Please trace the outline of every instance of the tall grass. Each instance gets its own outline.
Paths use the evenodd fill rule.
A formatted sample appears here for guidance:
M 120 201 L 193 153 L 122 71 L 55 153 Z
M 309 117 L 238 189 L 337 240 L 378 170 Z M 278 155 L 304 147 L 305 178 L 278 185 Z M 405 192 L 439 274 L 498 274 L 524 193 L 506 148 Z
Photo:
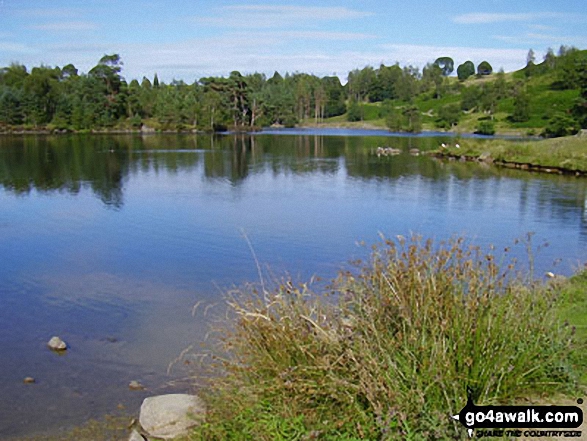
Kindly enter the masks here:
M 458 239 L 438 244 L 416 238 L 389 240 L 374 248 L 370 261 L 358 264 L 357 270 L 341 273 L 327 293 L 316 293 L 306 284 L 295 286 L 288 281 L 281 282 L 269 295 L 252 287 L 233 293 L 228 300 L 230 315 L 222 330 L 223 356 L 218 355 L 216 368 L 223 370 L 206 395 L 211 409 L 208 422 L 194 434 L 194 439 L 460 439 L 464 432 L 450 417 L 464 406 L 469 388 L 478 404 L 505 403 L 546 393 L 563 391 L 573 385 L 573 377 L 567 363 L 572 343 L 570 329 L 560 324 L 554 311 L 557 298 L 555 290 L 518 277 L 514 262 L 497 263 L 495 256 Z
M 587 171 L 587 153 L 586 148 L 587 142 L 584 138 L 572 136 L 537 141 L 523 142 L 515 142 L 500 140 L 483 141 L 473 140 L 462 140 L 460 150 L 454 147 L 444 150 L 437 151 L 437 153 L 444 154 L 463 155 L 477 157 L 488 155 L 495 160 L 499 161 L 520 163 L 578 171 Z

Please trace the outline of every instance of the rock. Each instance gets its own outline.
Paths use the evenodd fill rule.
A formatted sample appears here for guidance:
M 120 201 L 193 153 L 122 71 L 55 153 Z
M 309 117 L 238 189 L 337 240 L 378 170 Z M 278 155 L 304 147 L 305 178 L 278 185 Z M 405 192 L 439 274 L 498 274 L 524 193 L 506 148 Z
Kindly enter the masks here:
M 49 348 L 55 351 L 65 351 L 68 347 L 66 343 L 60 338 L 56 336 L 55 336 L 50 339 L 51 340 L 47 343 L 49 347 Z
M 151 436 L 166 439 L 170 439 L 187 434 L 189 429 L 203 422 L 206 410 L 205 405 L 201 399 L 195 395 L 181 394 L 170 394 L 146 398 L 143 402 L 140 411 L 139 422 L 143 429 Z
M 134 390 L 144 390 L 145 388 L 141 383 L 135 380 L 134 380 L 129 383 L 129 389 Z
M 145 439 L 137 430 L 133 430 L 131 433 L 129 438 L 128 441 L 145 441 Z
M 24 383 L 27 384 L 32 384 L 36 382 L 36 380 L 32 377 L 25 377 L 23 380 Z

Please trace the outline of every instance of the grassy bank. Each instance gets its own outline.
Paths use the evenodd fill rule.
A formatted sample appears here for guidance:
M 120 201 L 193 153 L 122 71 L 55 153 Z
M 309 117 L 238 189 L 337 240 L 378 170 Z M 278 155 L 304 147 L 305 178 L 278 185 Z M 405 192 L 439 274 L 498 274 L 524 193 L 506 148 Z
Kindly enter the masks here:
M 253 288 L 238 291 L 229 298 L 229 321 L 218 326 L 224 348 L 216 355 L 214 367 L 224 373 L 215 379 L 205 395 L 210 411 L 208 422 L 194 433 L 191 439 L 332 440 L 378 439 L 464 439 L 467 433 L 450 417 L 464 407 L 468 388 L 478 404 L 510 403 L 560 394 L 573 394 L 585 379 L 586 300 L 587 274 L 582 274 L 569 281 L 536 282 L 519 274 L 507 253 L 499 257 L 457 239 L 438 244 L 416 238 L 409 240 L 399 238 L 374 248 L 370 261 L 358 264 L 357 271 L 342 273 L 327 292 L 313 292 L 308 284 L 296 286 L 285 280 L 270 292 Z
M 587 137 L 570 136 L 568 137 L 526 142 L 513 142 L 506 140 L 491 140 L 482 142 L 472 139 L 463 139 L 459 141 L 460 149 L 453 144 L 445 148 L 441 148 L 429 153 L 440 157 L 455 158 L 463 157 L 468 160 L 475 160 L 515 166 L 527 169 L 535 168 L 544 170 L 549 169 L 554 172 L 558 171 L 572 173 L 587 173 Z

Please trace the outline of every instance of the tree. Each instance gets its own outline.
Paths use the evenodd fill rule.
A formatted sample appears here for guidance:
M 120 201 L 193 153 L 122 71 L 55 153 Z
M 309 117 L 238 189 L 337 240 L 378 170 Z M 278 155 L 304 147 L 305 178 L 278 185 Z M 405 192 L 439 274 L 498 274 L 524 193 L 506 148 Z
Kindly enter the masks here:
M 579 71 L 577 80 L 580 91 L 580 95 L 577 99 L 573 108 L 573 113 L 582 128 L 587 128 L 587 60 L 583 60 L 578 67 L 578 71 Z
M 457 67 L 457 75 L 459 79 L 459 80 L 463 81 L 475 74 L 475 67 L 472 61 L 467 61 Z
M 58 68 L 51 68 L 44 66 L 33 68 L 30 75 L 25 78 L 23 86 L 24 91 L 27 98 L 27 109 L 23 109 L 28 117 L 28 122 L 36 125 L 49 123 L 54 115 L 59 96 L 58 89 L 59 80 L 62 71 Z
M 403 130 L 404 126 L 404 118 L 402 112 L 401 112 L 391 105 L 390 105 L 386 112 L 385 119 L 386 126 L 392 131 L 399 132 Z
M 548 48 L 546 55 L 544 56 L 544 60 L 549 69 L 554 69 L 556 65 L 556 57 L 552 48 Z
M 425 90 L 429 89 L 432 84 L 434 88 L 434 98 L 440 98 L 444 94 L 443 81 L 443 72 L 441 68 L 436 64 L 429 64 L 424 67 L 422 75 L 422 83 L 424 83 Z
M 361 106 L 356 99 L 352 98 L 351 99 L 348 106 L 347 115 L 347 120 L 351 122 L 361 121 L 363 118 L 363 110 Z
M 515 122 L 527 122 L 530 118 L 530 102 L 528 94 L 524 90 L 520 90 L 514 98 L 514 108 L 511 120 Z
M 411 102 L 416 95 L 417 95 L 418 89 L 419 72 L 417 68 L 411 66 L 407 66 L 403 68 L 401 77 L 398 80 L 396 84 L 397 98 L 403 101 L 407 102 Z
M 482 93 L 481 89 L 477 85 L 473 85 L 466 87 L 464 87 L 461 93 L 461 109 L 464 111 L 470 111 L 476 107 L 480 106 L 481 97 Z
M 62 79 L 65 79 L 74 78 L 78 76 L 78 69 L 72 64 L 68 64 L 61 69 L 61 75 Z
M 440 109 L 436 122 L 437 127 L 445 129 L 449 129 L 458 124 L 461 116 L 461 111 L 460 107 L 458 103 L 453 103 L 442 106 Z
M 504 99 L 508 97 L 510 93 L 510 89 L 506 81 L 505 74 L 503 68 L 498 71 L 494 83 L 494 89 L 497 101 L 498 100 Z
M 495 125 L 493 121 L 488 119 L 480 119 L 476 127 L 475 133 L 477 134 L 484 135 L 490 135 L 490 136 L 495 134 Z
M 321 79 L 322 84 L 326 95 L 326 100 L 323 111 L 323 116 L 327 118 L 344 114 L 346 109 L 344 89 L 340 82 L 340 79 L 336 76 L 329 76 Z
M 405 131 L 413 133 L 418 133 L 422 131 L 422 126 L 420 112 L 418 108 L 414 105 L 410 105 L 404 109 L 403 114 L 406 119 L 406 124 Z
M 530 49 L 527 55 L 527 61 L 526 59 L 527 65 L 531 64 L 535 64 L 536 57 L 534 52 L 533 49 Z
M 527 63 L 524 69 L 524 73 L 526 77 L 529 77 L 533 75 L 535 70 L 535 54 L 533 50 L 534 49 L 530 49 L 527 55 L 527 59 L 526 61 Z
M 118 93 L 122 79 L 120 75 L 121 67 L 123 64 L 118 54 L 113 54 L 111 55 L 104 55 L 96 66 L 89 71 L 89 75 L 102 80 L 105 82 L 108 94 Z
M 22 87 L 25 79 L 28 75 L 26 67 L 17 63 L 12 63 L 9 67 L 0 69 L 0 83 L 11 87 L 18 88 Z
M 448 57 L 440 57 L 435 60 L 434 64 L 440 68 L 442 72 L 442 75 L 447 76 L 449 76 L 454 70 L 454 61 L 452 58 Z
M 543 135 L 547 137 L 560 137 L 572 135 L 578 132 L 579 128 L 579 125 L 576 120 L 569 115 L 561 112 L 556 112 L 553 116 L 549 121 L 547 125 L 544 130 Z
M 350 72 L 348 76 L 348 87 L 349 95 L 353 96 L 358 101 L 363 101 L 376 86 L 377 78 L 374 70 L 371 66 L 367 66 L 361 70 L 356 69 Z
M 477 70 L 477 74 L 481 76 L 484 75 L 489 75 L 493 72 L 493 68 L 487 61 L 483 61 L 478 65 Z
M 489 114 L 492 115 L 494 114 L 497 106 L 497 97 L 495 85 L 489 83 L 485 83 L 481 85 L 480 101 L 479 99 L 480 110 Z
M 396 64 L 392 66 L 386 66 L 382 64 L 376 72 L 377 77 L 374 85 L 369 93 L 369 99 L 373 101 L 383 101 L 387 99 L 393 99 L 397 98 L 397 84 L 403 74 L 401 67 Z
M 558 87 L 562 89 L 569 89 L 580 88 L 580 78 L 582 74 L 582 69 L 587 63 L 587 55 L 584 51 L 580 51 L 572 48 L 561 49 L 564 54 L 557 59 L 557 71 L 559 79 L 558 83 Z
M 20 92 L 9 87 L 4 86 L 0 86 L 0 122 L 11 125 L 21 124 L 23 119 L 22 111 L 21 107 L 22 97 Z

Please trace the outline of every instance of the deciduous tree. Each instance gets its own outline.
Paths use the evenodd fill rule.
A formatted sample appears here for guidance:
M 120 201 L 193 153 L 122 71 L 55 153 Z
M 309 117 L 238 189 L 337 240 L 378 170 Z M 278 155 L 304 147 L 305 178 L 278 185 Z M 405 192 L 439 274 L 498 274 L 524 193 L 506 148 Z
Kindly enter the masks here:
M 459 80 L 463 81 L 475 74 L 475 67 L 472 61 L 467 61 L 457 67 L 457 75 L 459 79 Z

